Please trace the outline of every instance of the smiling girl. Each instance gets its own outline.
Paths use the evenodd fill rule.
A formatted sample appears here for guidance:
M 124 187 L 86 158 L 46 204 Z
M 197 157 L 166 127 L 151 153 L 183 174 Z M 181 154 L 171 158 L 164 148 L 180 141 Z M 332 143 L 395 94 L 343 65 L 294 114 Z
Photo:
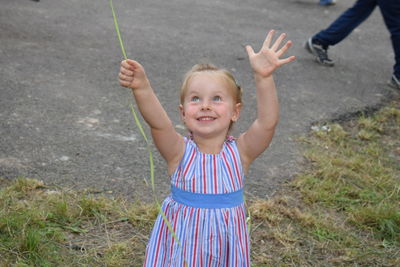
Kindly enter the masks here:
M 259 52 L 255 53 L 251 46 L 245 46 L 255 78 L 257 99 L 257 117 L 248 130 L 236 139 L 228 135 L 231 125 L 238 120 L 242 104 L 241 91 L 234 78 L 228 71 L 205 64 L 196 65 L 186 74 L 181 90 L 181 98 L 180 110 L 181 118 L 190 133 L 190 137 L 184 137 L 177 133 L 171 121 L 153 91 L 141 64 L 131 59 L 122 61 L 119 76 L 120 85 L 131 88 L 140 111 L 150 128 L 154 143 L 167 163 L 171 184 L 171 193 L 162 203 L 162 209 L 175 234 L 174 238 L 161 214 L 156 220 L 146 251 L 145 266 L 250 266 L 250 244 L 246 221 L 246 212 L 243 199 L 244 179 L 250 165 L 270 144 L 279 118 L 279 108 L 275 85 L 272 75 L 277 68 L 294 60 L 294 56 L 280 59 L 291 45 L 291 40 L 280 46 L 286 35 L 282 34 L 273 42 L 274 30 L 270 30 Z

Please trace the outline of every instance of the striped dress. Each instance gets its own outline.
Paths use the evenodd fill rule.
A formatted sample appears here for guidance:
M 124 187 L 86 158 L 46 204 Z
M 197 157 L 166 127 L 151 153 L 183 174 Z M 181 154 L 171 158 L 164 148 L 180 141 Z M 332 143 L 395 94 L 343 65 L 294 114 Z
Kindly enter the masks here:
M 175 240 L 161 214 L 157 217 L 146 251 L 144 266 L 152 266 L 163 267 L 172 266 L 177 267 L 232 266 L 250 266 L 250 247 L 246 221 L 246 211 L 243 203 L 231 208 L 200 208 L 187 206 L 177 202 L 169 195 L 162 204 L 162 209 L 176 236 Z M 184 155 L 177 169 L 171 177 L 171 186 L 194 193 L 209 194 L 221 194 L 234 192 L 243 188 L 244 182 L 244 176 L 235 139 L 230 137 L 224 142 L 223 147 L 219 154 L 202 154 L 193 140 L 185 138 L 186 147 Z

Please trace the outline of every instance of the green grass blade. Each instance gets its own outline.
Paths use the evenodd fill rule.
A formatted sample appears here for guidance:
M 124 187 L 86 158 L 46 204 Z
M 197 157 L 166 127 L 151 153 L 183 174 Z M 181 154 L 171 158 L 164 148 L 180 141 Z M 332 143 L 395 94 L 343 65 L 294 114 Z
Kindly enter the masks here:
M 112 0 L 109 0 L 109 2 L 113 16 L 114 23 L 116 32 L 118 37 L 121 49 L 124 59 L 127 59 L 127 56 L 124 47 L 123 42 L 121 37 L 117 20 L 114 9 Z
M 167 226 L 173 237 L 176 241 L 179 246 L 181 246 L 181 244 L 178 239 L 175 232 L 173 230 L 171 225 L 166 216 L 162 210 L 158 200 L 157 201 L 157 196 L 155 191 L 154 172 L 154 165 L 153 156 L 150 145 L 149 140 L 146 135 L 141 123 L 132 104 L 130 106 L 135 122 L 139 129 L 147 145 L 147 149 L 149 154 L 150 176 L 152 188 L 155 200 L 156 203 L 164 221 Z M 122 53 L 124 57 L 124 59 L 127 59 L 127 56 L 124 47 L 122 39 L 120 33 L 118 24 L 113 5 L 112 0 L 110 0 L 109 2 L 112 11 L 115 28 L 119 41 Z
M 153 157 L 149 141 L 144 131 L 143 127 L 141 123 L 132 104 L 131 105 L 131 110 L 135 120 L 136 124 L 138 127 L 141 133 L 147 144 L 147 149 L 149 153 L 150 174 L 150 177 L 152 189 L 155 194 L 155 190 L 154 171 L 154 164 Z
M 152 152 L 149 146 L 148 145 L 149 156 L 150 172 L 150 176 L 152 189 L 155 195 L 155 189 L 154 172 L 154 164 Z
M 251 214 L 250 209 L 249 209 L 246 201 L 246 197 L 244 196 L 243 196 L 246 208 L 246 209 L 248 216 L 247 215 L 246 220 L 248 231 L 248 233 L 251 233 Z
M 177 238 L 176 234 L 173 229 L 172 226 L 168 220 L 161 207 L 157 200 L 156 201 L 157 205 L 160 212 L 165 223 L 166 223 L 167 227 L 171 233 L 173 237 L 179 246 L 181 247 L 181 243 L 180 243 L 178 238 Z
M 142 126 L 142 125 L 139 120 L 135 110 L 132 104 L 129 106 L 131 106 L 131 110 L 135 120 L 136 124 L 138 127 L 141 133 L 147 144 L 148 146 L 149 144 L 149 142 L 147 137 Z

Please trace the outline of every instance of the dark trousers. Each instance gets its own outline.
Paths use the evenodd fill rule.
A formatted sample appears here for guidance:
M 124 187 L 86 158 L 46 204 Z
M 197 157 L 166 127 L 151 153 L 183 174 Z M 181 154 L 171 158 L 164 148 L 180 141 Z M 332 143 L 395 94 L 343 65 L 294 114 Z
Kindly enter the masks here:
M 400 79 L 400 0 L 357 0 L 353 6 L 347 10 L 339 17 L 326 29 L 313 36 L 313 41 L 320 44 L 325 48 L 337 44 L 345 38 L 358 26 L 365 20 L 368 18 L 377 5 L 379 7 L 384 19 L 384 21 L 391 35 L 391 39 L 394 51 L 395 57 L 394 74 Z

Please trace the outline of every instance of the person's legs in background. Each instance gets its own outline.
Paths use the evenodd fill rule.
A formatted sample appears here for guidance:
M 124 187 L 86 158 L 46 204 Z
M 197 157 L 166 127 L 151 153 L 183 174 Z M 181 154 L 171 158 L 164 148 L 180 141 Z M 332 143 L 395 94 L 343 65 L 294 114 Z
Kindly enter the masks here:
M 344 39 L 358 26 L 366 19 L 368 18 L 376 6 L 377 4 L 377 0 L 357 0 L 353 7 L 352 7 L 347 10 L 340 16 L 326 29 L 321 31 L 317 34 L 312 37 L 313 43 L 317 43 L 321 45 L 326 48 L 329 46 L 335 45 Z
M 400 89 L 400 0 L 378 0 L 378 4 L 380 9 L 386 25 L 391 35 L 391 39 L 395 57 L 395 63 L 394 67 L 393 74 L 390 84 L 395 88 Z
M 358 26 L 366 19 L 368 18 L 376 6 L 377 4 L 377 0 L 357 0 L 353 7 L 352 7 L 347 10 L 340 16 L 326 29 L 321 31 L 308 40 L 306 44 L 306 49 L 316 57 L 316 61 L 324 65 L 333 66 L 334 62 L 329 58 L 327 53 L 328 47 L 334 45 L 338 43 L 344 39 Z

